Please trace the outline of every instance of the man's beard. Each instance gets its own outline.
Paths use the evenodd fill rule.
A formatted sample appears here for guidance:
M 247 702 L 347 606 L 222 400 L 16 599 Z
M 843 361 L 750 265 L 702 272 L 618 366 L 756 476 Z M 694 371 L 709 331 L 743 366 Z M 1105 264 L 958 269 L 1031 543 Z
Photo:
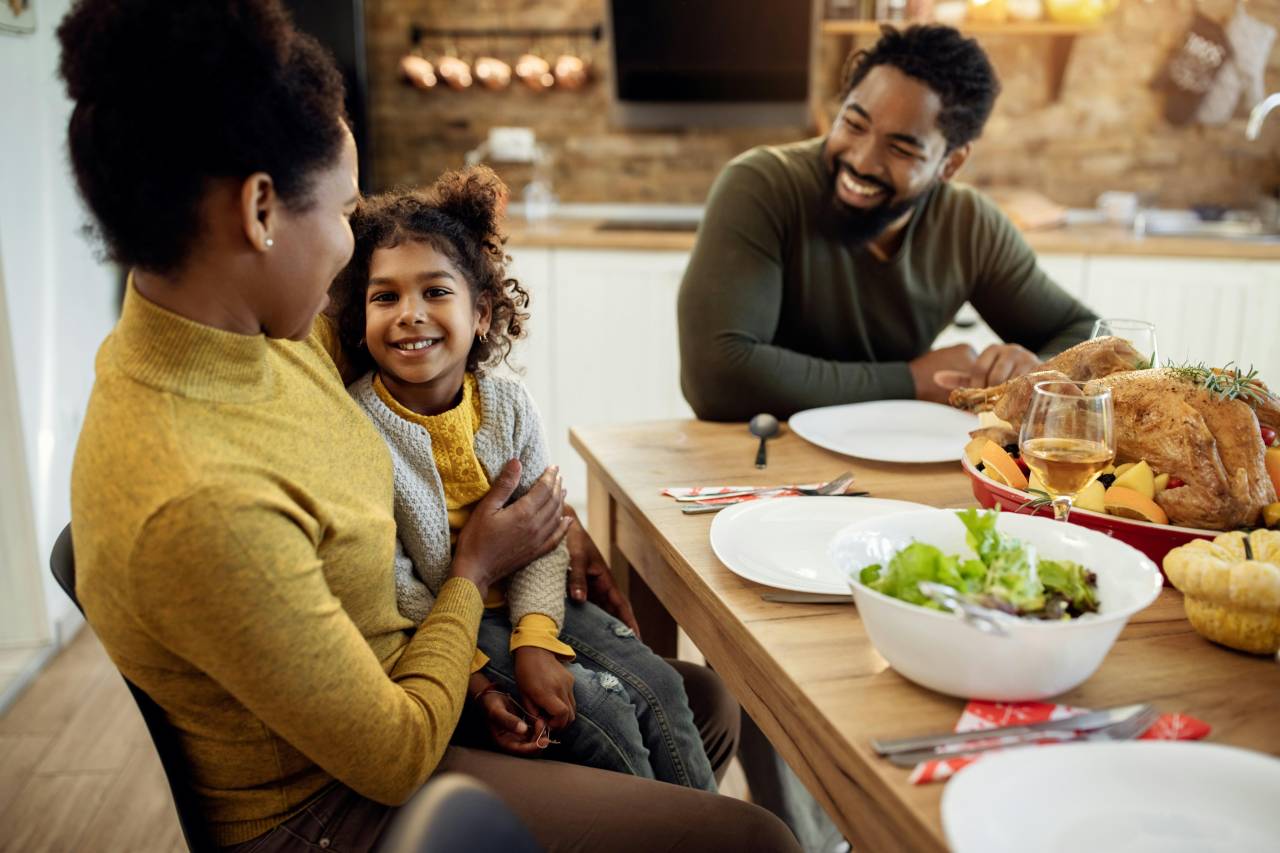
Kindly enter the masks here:
M 836 186 L 842 168 L 850 168 L 837 162 L 833 174 L 831 188 L 831 206 L 842 235 L 849 244 L 856 246 L 864 245 L 879 236 L 892 224 L 916 207 L 933 187 L 932 183 L 918 194 L 905 199 L 895 199 L 895 189 L 881 181 L 850 170 L 858 180 L 883 188 L 886 192 L 885 199 L 874 207 L 866 209 L 855 208 L 842 201 L 837 193 Z

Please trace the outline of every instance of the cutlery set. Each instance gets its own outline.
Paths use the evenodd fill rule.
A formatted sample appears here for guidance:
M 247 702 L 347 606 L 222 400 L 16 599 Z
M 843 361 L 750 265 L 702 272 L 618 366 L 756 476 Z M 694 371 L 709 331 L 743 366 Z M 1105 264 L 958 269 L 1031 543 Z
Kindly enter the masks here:
M 798 492 L 802 496 L 837 496 L 860 497 L 870 495 L 868 491 L 846 491 L 855 478 L 853 472 L 847 471 L 829 481 L 814 487 L 774 486 L 748 488 L 713 495 L 705 494 L 676 497 L 678 503 L 693 503 L 695 505 L 682 507 L 682 513 L 689 515 L 713 513 L 743 501 L 788 491 Z M 712 498 L 722 501 L 717 503 L 694 503 L 700 501 L 705 501 Z
M 896 765 L 909 768 L 926 761 L 967 757 L 990 751 L 1052 743 L 1131 740 L 1138 737 L 1158 721 L 1159 712 L 1150 704 L 1135 704 L 1088 712 L 1067 718 L 1037 723 L 965 732 L 956 732 L 890 740 L 872 740 L 871 745 L 874 751 Z

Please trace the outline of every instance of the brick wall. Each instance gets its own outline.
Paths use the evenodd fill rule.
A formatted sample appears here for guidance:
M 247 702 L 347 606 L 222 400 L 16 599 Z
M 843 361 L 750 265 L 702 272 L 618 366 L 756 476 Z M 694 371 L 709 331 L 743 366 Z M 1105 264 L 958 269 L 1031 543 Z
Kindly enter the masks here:
M 1139 190 L 1167 207 L 1194 203 L 1251 204 L 1257 193 L 1280 182 L 1280 114 L 1267 124 L 1260 141 L 1245 141 L 1243 114 L 1221 128 L 1171 127 L 1161 117 L 1161 97 L 1147 85 L 1188 24 L 1194 0 L 1121 0 L 1121 7 L 1099 31 L 1076 38 L 1060 99 L 1051 103 L 1047 96 L 1048 40 L 1037 37 L 984 37 L 1005 88 L 995 112 L 962 177 L 981 186 L 1017 186 L 1040 190 L 1062 204 L 1088 206 L 1107 189 Z M 753 145 L 799 139 L 813 134 L 807 128 L 625 132 L 608 126 L 607 47 L 599 43 L 588 50 L 597 70 L 597 80 L 583 91 L 534 93 L 517 84 L 504 92 L 436 90 L 424 93 L 400 83 L 397 62 L 406 49 L 411 21 L 428 26 L 589 26 L 603 20 L 602 0 L 481 0 L 463 5 L 442 0 L 366 0 L 376 187 L 423 183 L 447 168 L 460 166 L 465 152 L 479 144 L 493 125 L 530 126 L 554 153 L 553 180 L 558 197 L 569 202 L 700 202 L 725 160 Z M 822 89 L 829 104 L 836 96 L 837 72 L 850 40 L 825 36 L 821 43 Z M 1280 0 L 1250 0 L 1249 14 L 1280 27 Z M 497 167 L 517 192 L 530 178 L 527 166 Z M 1232 0 L 1199 0 L 1198 7 L 1225 20 Z M 1267 80 L 1280 88 L 1280 50 L 1273 50 Z M 568 45 L 548 40 L 543 51 L 554 54 Z M 501 57 L 513 61 L 515 44 Z

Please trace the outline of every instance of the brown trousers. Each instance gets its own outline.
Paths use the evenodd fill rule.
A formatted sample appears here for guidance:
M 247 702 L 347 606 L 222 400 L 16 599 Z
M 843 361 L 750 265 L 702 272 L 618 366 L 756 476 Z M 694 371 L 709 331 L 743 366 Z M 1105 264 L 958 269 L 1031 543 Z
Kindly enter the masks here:
M 778 851 L 800 853 L 795 839 L 780 819 L 754 805 L 719 795 L 617 773 L 553 761 L 524 759 L 495 752 L 450 746 L 436 772 L 460 773 L 480 780 L 502 799 L 529 829 L 539 845 L 551 853 L 566 851 L 625 853 L 705 853 L 709 851 Z M 365 798 L 336 782 L 285 823 L 250 841 L 224 849 L 228 853 L 298 853 L 320 848 L 337 853 L 367 853 L 375 850 L 397 810 Z M 686 692 L 709 759 L 719 781 L 736 751 L 739 731 L 739 708 L 713 671 L 686 662 L 670 661 L 684 677 Z

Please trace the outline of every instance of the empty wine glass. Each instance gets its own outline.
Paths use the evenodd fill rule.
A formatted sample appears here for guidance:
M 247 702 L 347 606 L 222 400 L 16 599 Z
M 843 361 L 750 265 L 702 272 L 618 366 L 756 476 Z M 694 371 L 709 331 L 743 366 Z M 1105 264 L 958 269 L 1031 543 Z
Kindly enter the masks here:
M 1149 322 L 1131 319 L 1117 318 L 1098 319 L 1094 325 L 1091 338 L 1114 336 L 1128 341 L 1147 359 L 1145 367 L 1159 367 L 1155 325 Z
M 1022 456 L 1031 471 L 1036 474 L 1051 498 L 1055 519 L 1066 522 L 1077 494 L 1115 458 L 1115 441 L 1113 406 L 1110 388 L 1088 387 L 1086 383 L 1069 381 L 1046 381 L 1035 384 L 1029 407 L 1021 429 L 1019 443 Z

